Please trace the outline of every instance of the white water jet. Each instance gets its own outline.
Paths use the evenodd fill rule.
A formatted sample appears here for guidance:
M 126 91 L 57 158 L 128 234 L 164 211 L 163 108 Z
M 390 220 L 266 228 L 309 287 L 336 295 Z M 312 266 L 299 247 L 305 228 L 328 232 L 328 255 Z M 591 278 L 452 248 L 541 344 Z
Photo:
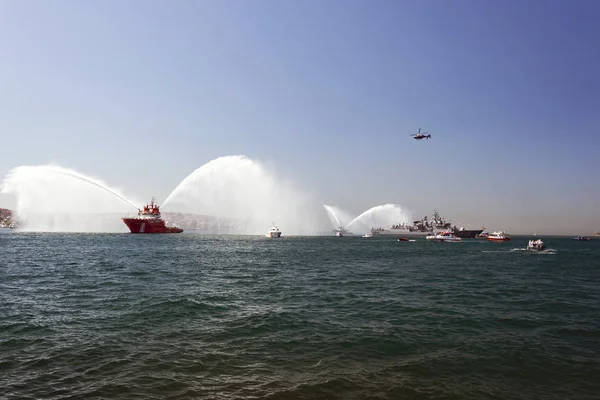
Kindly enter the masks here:
M 388 227 L 394 224 L 410 222 L 410 217 L 399 205 L 390 204 L 374 207 L 354 219 L 338 207 L 318 204 L 308 194 L 276 176 L 274 167 L 269 167 L 243 156 L 226 156 L 210 161 L 193 172 L 178 185 L 163 203 L 162 211 L 166 219 L 187 224 L 184 228 L 203 229 L 217 233 L 250 234 L 264 234 L 274 222 L 283 231 L 283 235 L 294 234 L 316 234 L 329 232 L 323 213 L 324 208 L 333 228 L 343 227 L 356 232 L 368 232 L 371 227 Z M 41 166 L 23 166 L 12 169 L 0 185 L 0 193 L 11 194 L 16 198 L 15 217 L 22 230 L 37 231 L 108 232 L 128 232 L 120 217 L 130 213 L 135 214 L 140 203 L 132 201 L 120 192 L 101 181 L 69 169 L 51 165 Z
M 348 223 L 353 219 L 350 214 L 344 211 L 340 208 L 335 206 L 331 206 L 323 204 L 323 208 L 324 207 L 332 225 L 333 229 L 336 229 L 340 227 L 344 227 L 345 228 Z
M 120 218 L 128 212 L 137 212 L 138 206 L 119 191 L 101 181 L 69 169 L 51 165 L 43 166 L 22 166 L 11 169 L 0 185 L 0 193 L 13 195 L 16 199 L 15 215 L 21 230 L 31 231 L 90 232 L 124 232 L 128 231 Z
M 284 181 L 276 176 L 274 168 L 270 168 L 245 156 L 226 156 L 210 161 L 194 171 L 181 182 L 164 201 L 162 210 L 171 213 L 176 212 L 209 216 L 219 221 L 219 232 L 237 234 L 265 234 L 274 222 L 284 234 L 313 234 L 319 231 L 319 219 L 318 204 L 312 201 L 306 193 L 296 188 L 289 182 Z
M 346 228 L 357 233 L 367 233 L 373 228 L 381 228 L 388 229 L 393 225 L 407 223 L 411 223 L 412 218 L 410 214 L 404 210 L 397 204 L 385 204 L 370 208 L 349 222 Z

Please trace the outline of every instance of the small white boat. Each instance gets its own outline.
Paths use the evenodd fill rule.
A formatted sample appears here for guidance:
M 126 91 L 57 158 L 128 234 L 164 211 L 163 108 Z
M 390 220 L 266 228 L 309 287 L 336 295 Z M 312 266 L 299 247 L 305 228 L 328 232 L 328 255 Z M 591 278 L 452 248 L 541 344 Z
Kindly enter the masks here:
M 371 233 L 365 233 L 367 234 L 363 234 L 362 237 L 365 238 L 369 238 L 373 237 L 373 234 Z
M 336 237 L 342 237 L 344 236 L 342 232 L 340 231 L 336 231 L 335 234 Z
M 546 250 L 544 249 L 546 248 L 544 242 L 540 239 L 536 239 L 538 240 L 530 240 L 527 247 L 527 250 L 538 251 Z
M 281 237 L 281 232 L 278 227 L 276 227 L 273 223 L 273 225 L 269 230 L 266 235 L 266 237 L 273 238 L 277 238 Z
M 434 241 L 447 242 L 461 242 L 462 240 L 461 238 L 454 235 L 453 232 L 448 231 L 444 231 L 433 235 L 430 235 L 426 236 L 426 240 Z

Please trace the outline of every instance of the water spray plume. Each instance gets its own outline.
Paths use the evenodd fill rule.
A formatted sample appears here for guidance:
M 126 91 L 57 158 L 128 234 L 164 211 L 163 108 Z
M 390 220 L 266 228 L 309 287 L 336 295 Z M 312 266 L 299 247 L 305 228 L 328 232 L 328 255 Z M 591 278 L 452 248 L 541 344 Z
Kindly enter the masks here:
M 0 193 L 13 195 L 18 203 L 15 212 L 23 230 L 58 231 L 123 231 L 122 221 L 113 215 L 111 219 L 106 218 L 108 225 L 104 223 L 106 215 L 112 213 L 121 213 L 132 209 L 128 206 L 139 208 L 134 202 L 115 189 L 101 181 L 69 169 L 50 165 L 45 166 L 22 166 L 11 169 L 0 186 Z
M 298 189 L 290 183 L 278 178 L 272 169 L 245 156 L 226 156 L 210 161 L 194 171 L 181 182 L 163 202 L 163 212 L 181 212 L 208 215 L 220 218 L 228 223 L 226 233 L 264 234 L 272 222 L 281 227 L 284 233 L 315 233 L 318 225 L 318 214 L 314 212 L 314 204 L 307 193 Z
M 108 187 L 104 184 L 94 180 L 79 175 L 74 173 L 72 173 L 67 170 L 58 170 L 55 172 L 83 181 L 100 188 L 114 195 L 125 202 L 126 202 L 133 206 L 134 208 L 139 209 L 139 206 L 135 204 L 130 200 L 124 197 Z
M 401 206 L 396 204 L 385 204 L 370 208 L 349 222 L 347 226 L 350 229 L 359 230 L 367 232 L 372 228 L 376 228 L 380 227 L 384 228 L 388 228 L 392 225 L 397 224 L 405 224 L 410 222 L 411 218 L 410 214 L 403 210 Z
M 246 234 L 264 234 L 273 222 L 282 229 L 283 235 L 296 234 L 316 234 L 328 231 L 326 220 L 323 215 L 323 208 L 333 228 L 342 227 L 356 231 L 367 231 L 372 227 L 388 227 L 394 224 L 410 222 L 410 218 L 399 205 L 388 204 L 371 208 L 354 219 L 338 207 L 320 204 L 308 193 L 276 175 L 274 167 L 268 166 L 244 156 L 227 156 L 215 159 L 201 166 L 184 179 L 166 198 L 161 209 L 167 220 L 172 217 L 189 226 L 206 225 L 210 232 L 216 223 L 218 233 Z M 99 180 L 66 168 L 49 166 L 23 166 L 11 169 L 0 186 L 0 193 L 12 194 L 17 200 L 15 214 L 22 229 L 42 231 L 111 231 L 126 232 L 127 228 L 120 218 L 133 207 L 138 210 L 141 203 L 132 201 L 118 190 Z
M 373 228 L 381 227 L 388 228 L 392 225 L 411 222 L 411 217 L 409 213 L 405 211 L 398 204 L 386 204 L 373 207 L 354 218 L 339 208 L 333 206 L 323 205 L 331 222 L 334 229 L 340 227 L 356 232 L 368 232 Z
M 336 229 L 340 227 L 345 227 L 348 222 L 352 220 L 351 215 L 339 208 L 335 206 L 331 206 L 323 204 L 323 208 L 324 207 L 329 218 L 333 228 Z

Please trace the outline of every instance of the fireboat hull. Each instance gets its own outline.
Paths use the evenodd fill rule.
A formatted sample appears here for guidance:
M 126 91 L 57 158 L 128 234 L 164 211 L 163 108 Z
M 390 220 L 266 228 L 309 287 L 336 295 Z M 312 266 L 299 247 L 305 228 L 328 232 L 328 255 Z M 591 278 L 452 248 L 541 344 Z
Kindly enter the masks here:
M 179 233 L 183 232 L 183 229 L 175 227 L 170 227 L 166 226 L 164 220 L 153 220 L 138 218 L 122 218 L 123 222 L 127 225 L 131 233 L 142 234 L 148 234 L 171 233 Z

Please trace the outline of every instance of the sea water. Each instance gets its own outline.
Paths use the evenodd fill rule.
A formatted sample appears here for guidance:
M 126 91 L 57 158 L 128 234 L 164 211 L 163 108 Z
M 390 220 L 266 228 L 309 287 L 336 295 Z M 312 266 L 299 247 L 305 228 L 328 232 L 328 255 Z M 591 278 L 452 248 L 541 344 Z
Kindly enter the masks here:
M 593 399 L 600 393 L 600 241 L 582 242 L 556 237 L 543 238 L 549 250 L 544 252 L 524 251 L 530 237 L 515 237 L 505 244 L 466 239 L 462 243 L 398 242 L 392 237 L 284 237 L 275 240 L 257 236 L 159 235 L 34 233 L 13 232 L 0 234 L 0 399 L 145 398 L 284 399 Z

